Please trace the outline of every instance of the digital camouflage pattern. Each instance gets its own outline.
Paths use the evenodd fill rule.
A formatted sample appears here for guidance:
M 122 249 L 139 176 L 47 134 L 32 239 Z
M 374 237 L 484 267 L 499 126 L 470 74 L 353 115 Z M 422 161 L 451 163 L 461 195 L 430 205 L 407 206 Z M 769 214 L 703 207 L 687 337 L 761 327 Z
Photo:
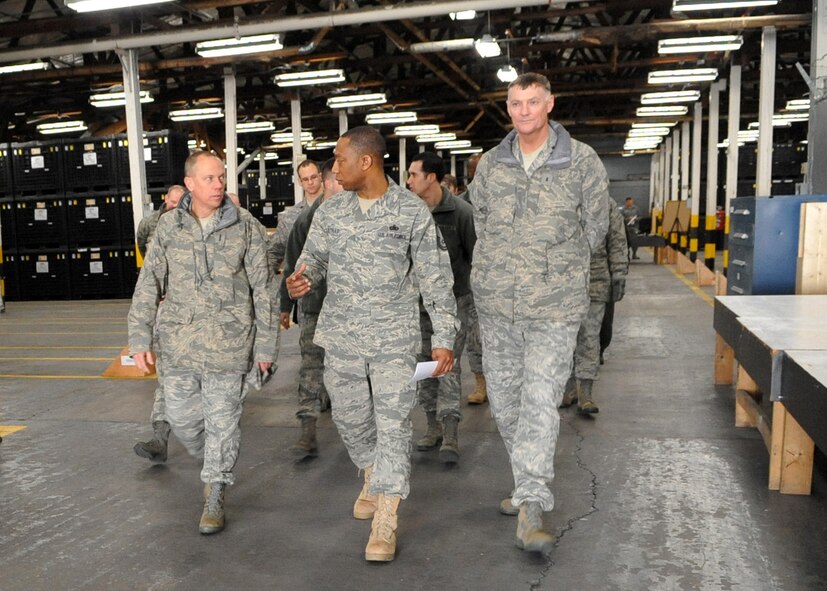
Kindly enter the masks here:
M 321 412 L 321 401 L 329 396 L 324 383 L 325 350 L 313 342 L 318 321 L 318 314 L 309 313 L 302 309 L 301 331 L 299 340 L 301 359 L 299 374 L 298 397 L 298 410 L 296 414 L 297 418 L 308 417 L 318 418 Z
M 295 266 L 308 265 L 305 274 L 314 287 L 323 277 L 327 278 L 327 292 L 318 321 L 314 342 L 326 350 L 324 380 L 330 394 L 333 419 L 354 463 L 361 469 L 373 464 L 370 492 L 407 497 L 409 490 L 411 424 L 410 413 L 416 400 L 416 385 L 410 382 L 420 345 L 419 316 L 419 293 L 434 325 L 433 347 L 452 349 L 455 337 L 456 305 L 452 291 L 452 275 L 448 259 L 437 246 L 437 233 L 430 211 L 417 196 L 390 181 L 387 192 L 363 213 L 355 192 L 346 190 L 317 208 L 303 251 Z
M 483 374 L 482 355 L 482 347 L 480 335 L 478 315 L 472 292 L 470 301 L 468 305 L 468 311 L 466 337 L 466 349 L 467 357 L 471 371 L 476 374 Z M 462 316 L 462 312 L 460 309 L 460 319 L 463 320 Z
M 143 218 L 141 220 L 136 231 L 136 241 L 138 249 L 142 257 L 145 258 L 148 246 L 151 241 L 159 220 L 164 211 L 164 206 L 162 205 L 158 210 Z
M 324 200 L 320 198 L 309 207 L 304 208 L 296 219 L 289 234 L 284 260 L 283 278 L 280 282 L 280 312 L 291 313 L 296 302 L 290 299 L 285 280 L 295 271 L 297 261 L 303 249 L 316 211 Z M 326 278 L 322 277 L 319 282 L 314 284 L 311 292 L 301 299 L 301 309 L 303 313 L 319 314 L 327 292 Z
M 268 262 L 272 271 L 276 273 L 284 261 L 288 241 L 290 233 L 295 222 L 299 216 L 307 207 L 307 203 L 304 199 L 296 204 L 286 207 L 283 211 L 278 213 L 277 226 L 275 231 L 268 241 L 267 248 L 267 254 Z
M 581 323 L 578 333 L 572 375 L 580 379 L 596 380 L 599 372 L 600 340 L 600 331 L 607 302 L 591 300 L 587 314 Z

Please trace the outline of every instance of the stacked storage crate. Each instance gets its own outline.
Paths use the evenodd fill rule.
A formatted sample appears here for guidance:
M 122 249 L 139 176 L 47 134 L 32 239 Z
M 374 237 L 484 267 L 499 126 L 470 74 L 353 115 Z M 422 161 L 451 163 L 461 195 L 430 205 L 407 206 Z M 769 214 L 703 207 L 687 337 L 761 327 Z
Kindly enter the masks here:
M 245 188 L 240 197 L 242 205 L 248 209 L 265 227 L 275 228 L 277 224 L 278 213 L 295 202 L 292 172 L 290 168 L 280 167 L 276 169 L 267 169 L 265 175 L 265 198 L 261 199 L 260 188 L 260 174 L 258 169 L 248 169 L 245 173 Z
M 136 258 L 126 136 L 110 137 L 18 143 L 0 147 L 0 227 L 2 231 L 2 259 L 6 298 L 12 300 L 131 297 L 138 274 Z M 145 139 L 148 184 L 154 202 L 161 202 L 169 184 L 181 182 L 184 161 L 188 154 L 185 140 L 168 132 L 150 132 Z

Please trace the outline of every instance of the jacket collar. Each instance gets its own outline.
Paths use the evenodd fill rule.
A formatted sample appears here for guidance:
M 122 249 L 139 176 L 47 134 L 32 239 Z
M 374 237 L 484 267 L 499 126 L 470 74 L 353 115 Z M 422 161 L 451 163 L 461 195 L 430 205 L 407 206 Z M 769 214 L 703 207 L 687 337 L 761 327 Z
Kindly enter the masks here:
M 571 166 L 572 151 L 572 140 L 570 135 L 562 125 L 554 121 L 549 121 L 549 138 L 557 137 L 551 153 L 542 166 L 547 166 L 553 169 L 563 169 Z M 512 130 L 495 149 L 495 161 L 512 166 L 522 166 L 514 155 L 515 143 L 517 139 L 517 130 Z
M 446 188 L 442 186 L 442 198 L 437 206 L 432 210 L 432 214 L 454 211 L 456 208 L 454 197 L 450 191 Z
M 215 214 L 217 216 L 213 232 L 223 229 L 232 225 L 239 220 L 239 211 L 226 194 Z M 184 213 L 191 215 L 191 207 L 192 197 L 191 193 L 187 190 L 180 200 L 176 209 L 180 210 Z

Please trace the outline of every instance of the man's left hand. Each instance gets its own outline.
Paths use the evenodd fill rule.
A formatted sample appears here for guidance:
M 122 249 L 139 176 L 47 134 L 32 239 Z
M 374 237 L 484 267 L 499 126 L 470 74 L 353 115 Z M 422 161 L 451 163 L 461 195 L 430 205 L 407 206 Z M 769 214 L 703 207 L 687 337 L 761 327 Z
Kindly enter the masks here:
M 612 301 L 616 302 L 620 301 L 624 297 L 625 291 L 626 277 L 616 277 L 612 279 Z
M 448 373 L 453 369 L 454 361 L 454 355 L 452 350 L 443 348 L 434 348 L 432 351 L 432 360 L 437 361 L 438 364 L 432 375 L 434 377 L 439 377 Z

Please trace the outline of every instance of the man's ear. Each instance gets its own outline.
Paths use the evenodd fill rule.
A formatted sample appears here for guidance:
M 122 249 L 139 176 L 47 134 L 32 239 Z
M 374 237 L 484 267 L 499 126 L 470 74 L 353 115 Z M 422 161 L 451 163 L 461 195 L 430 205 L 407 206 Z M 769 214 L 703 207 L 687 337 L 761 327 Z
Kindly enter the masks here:
M 193 180 L 189 177 L 184 177 L 184 183 L 187 189 L 187 190 L 192 191 Z
M 366 170 L 370 169 L 373 163 L 373 156 L 369 155 L 370 154 L 366 154 L 362 156 L 361 155 L 361 160 L 362 170 Z

